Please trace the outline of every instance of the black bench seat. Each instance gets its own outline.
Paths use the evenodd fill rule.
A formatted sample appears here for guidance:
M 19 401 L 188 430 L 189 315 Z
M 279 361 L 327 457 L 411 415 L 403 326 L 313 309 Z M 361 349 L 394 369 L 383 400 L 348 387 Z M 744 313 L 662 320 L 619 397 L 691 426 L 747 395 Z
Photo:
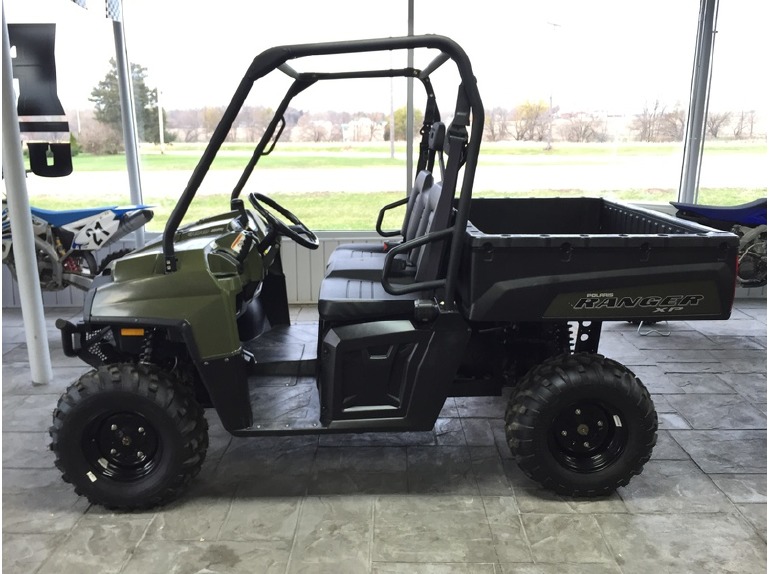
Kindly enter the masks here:
M 363 321 L 381 319 L 410 319 L 414 316 L 415 301 L 421 298 L 421 293 L 412 293 L 404 295 L 392 295 L 386 292 L 379 281 L 372 281 L 364 279 L 353 279 L 341 277 L 327 277 L 322 281 L 319 297 L 318 308 L 320 319 L 327 321 Z

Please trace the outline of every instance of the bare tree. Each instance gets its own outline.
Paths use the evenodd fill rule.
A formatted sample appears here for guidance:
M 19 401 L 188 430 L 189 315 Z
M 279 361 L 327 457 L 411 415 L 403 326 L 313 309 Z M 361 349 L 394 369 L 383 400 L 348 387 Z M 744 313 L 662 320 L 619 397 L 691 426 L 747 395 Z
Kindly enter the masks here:
M 113 126 L 89 118 L 89 119 L 82 122 L 78 142 L 82 150 L 88 153 L 99 155 L 114 155 L 123 152 L 124 148 L 123 143 L 122 133 L 115 130 Z
M 747 114 L 747 119 L 749 127 L 749 133 L 748 137 L 753 139 L 754 135 L 754 129 L 756 121 L 756 114 L 755 110 L 750 110 Z
M 206 107 L 202 109 L 202 125 L 206 138 L 210 138 L 219 122 L 224 112 L 224 107 Z
M 185 142 L 193 142 L 197 141 L 202 131 L 202 111 L 199 109 L 187 109 L 185 110 L 169 110 L 167 113 L 167 124 L 169 130 L 176 130 L 182 137 Z
M 255 142 L 259 140 L 263 134 L 274 114 L 272 109 L 261 106 L 249 106 L 242 108 L 235 121 L 234 125 L 242 139 L 245 139 L 250 142 Z
M 637 133 L 637 138 L 639 141 L 650 142 L 658 141 L 661 119 L 665 113 L 665 106 L 659 100 L 655 100 L 654 104 L 645 103 L 642 113 L 636 115 L 634 120 L 630 128 Z
M 728 123 L 732 116 L 731 112 L 710 112 L 707 117 L 706 124 L 707 131 L 714 139 L 718 138 L 720 130 Z
M 328 111 L 327 116 L 328 120 L 332 123 L 332 130 L 329 141 L 339 142 L 344 140 L 343 132 L 343 125 L 347 124 L 352 120 L 352 115 L 348 112 Z
M 292 132 L 292 140 L 296 141 L 311 142 L 320 142 L 329 141 L 332 133 L 332 123 L 328 120 L 316 118 L 314 114 L 304 114 L 298 121 L 296 126 Z
M 485 129 L 484 136 L 486 140 L 494 142 L 503 140 L 510 136 L 510 132 L 508 128 L 509 117 L 510 115 L 509 111 L 501 107 L 497 107 L 485 111 Z
M 571 142 L 585 142 L 606 141 L 606 132 L 604 124 L 595 114 L 581 113 L 566 114 L 566 123 L 561 126 L 560 131 L 563 138 Z
M 735 139 L 743 139 L 744 137 L 753 138 L 754 127 L 756 120 L 756 114 L 754 110 L 746 111 L 742 110 L 734 126 L 733 131 Z M 745 133 L 747 129 L 749 133 Z
M 664 113 L 660 119 L 659 139 L 667 141 L 683 142 L 687 118 L 685 110 L 678 106 L 671 111 Z
M 383 127 L 385 123 L 385 115 L 380 112 L 373 112 L 369 113 L 363 112 L 357 112 L 349 123 L 355 126 L 355 132 L 352 139 L 356 141 L 381 141 L 383 138 Z
M 744 135 L 744 130 L 746 127 L 746 113 L 742 110 L 739 115 L 738 118 L 733 127 L 733 135 L 735 139 L 743 139 Z

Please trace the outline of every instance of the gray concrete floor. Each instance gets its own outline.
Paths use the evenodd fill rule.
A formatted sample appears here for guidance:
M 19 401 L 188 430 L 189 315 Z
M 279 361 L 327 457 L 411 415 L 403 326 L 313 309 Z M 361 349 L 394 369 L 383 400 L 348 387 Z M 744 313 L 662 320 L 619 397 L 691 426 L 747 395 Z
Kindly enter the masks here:
M 211 447 L 202 471 L 183 499 L 151 512 L 113 514 L 76 496 L 54 468 L 47 430 L 59 393 L 88 368 L 63 356 L 54 319 L 74 316 L 74 309 L 50 309 L 47 314 L 56 382 L 46 387 L 31 386 L 21 316 L 18 310 L 3 310 L 3 518 L 2 571 L 9 573 L 273 573 L 488 574 L 527 573 L 757 573 L 766 571 L 766 493 L 767 333 L 765 301 L 739 300 L 730 321 L 671 323 L 671 336 L 639 336 L 631 324 L 606 324 L 600 351 L 630 366 L 650 389 L 660 416 L 659 442 L 643 473 L 606 500 L 570 500 L 543 491 L 521 474 L 505 445 L 502 424 L 505 397 L 449 399 L 433 432 L 420 433 L 253 439 L 234 438 L 224 431 L 213 410 L 207 413 L 211 426 Z M 293 308 L 295 321 L 314 320 L 312 308 Z

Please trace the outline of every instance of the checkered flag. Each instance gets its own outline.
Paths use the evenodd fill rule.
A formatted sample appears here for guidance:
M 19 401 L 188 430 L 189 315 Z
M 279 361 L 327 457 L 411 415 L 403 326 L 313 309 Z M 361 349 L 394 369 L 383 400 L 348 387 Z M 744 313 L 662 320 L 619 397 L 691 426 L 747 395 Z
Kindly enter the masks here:
M 105 0 L 106 17 L 118 22 L 122 21 L 122 11 L 121 0 Z M 87 0 L 71 0 L 80 7 L 87 9 Z
M 105 0 L 106 4 L 106 16 L 114 21 L 122 22 L 122 11 L 121 0 Z

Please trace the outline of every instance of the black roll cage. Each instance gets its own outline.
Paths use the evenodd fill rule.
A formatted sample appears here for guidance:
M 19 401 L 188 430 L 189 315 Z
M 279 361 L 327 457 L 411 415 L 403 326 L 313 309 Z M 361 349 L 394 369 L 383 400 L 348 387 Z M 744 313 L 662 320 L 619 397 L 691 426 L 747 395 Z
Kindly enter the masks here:
M 470 136 L 464 154 L 465 169 L 453 228 L 445 286 L 447 293 L 453 293 L 459 267 L 463 236 L 469 213 L 473 183 L 483 131 L 484 111 L 469 58 L 462 48 L 450 38 L 437 35 L 413 36 L 363 40 L 278 46 L 268 49 L 255 57 L 237 88 L 168 220 L 163 233 L 162 242 L 166 273 L 175 272 L 177 267 L 174 245 L 175 235 L 203 180 L 227 136 L 255 81 L 277 69 L 294 80 L 257 145 L 253 154 L 231 194 L 231 203 L 238 198 L 260 157 L 272 151 L 285 126 L 284 113 L 295 96 L 320 80 L 409 77 L 420 80 L 426 91 L 428 100 L 423 131 L 440 118 L 429 76 L 450 59 L 455 62 L 461 79 L 453 123 L 447 131 L 449 137 L 454 129 L 463 131 L 473 117 Z M 416 49 L 420 48 L 435 49 L 441 51 L 424 69 L 407 68 L 325 73 L 297 72 L 287 61 L 303 57 Z M 424 137 L 416 169 L 424 169 L 427 156 Z

